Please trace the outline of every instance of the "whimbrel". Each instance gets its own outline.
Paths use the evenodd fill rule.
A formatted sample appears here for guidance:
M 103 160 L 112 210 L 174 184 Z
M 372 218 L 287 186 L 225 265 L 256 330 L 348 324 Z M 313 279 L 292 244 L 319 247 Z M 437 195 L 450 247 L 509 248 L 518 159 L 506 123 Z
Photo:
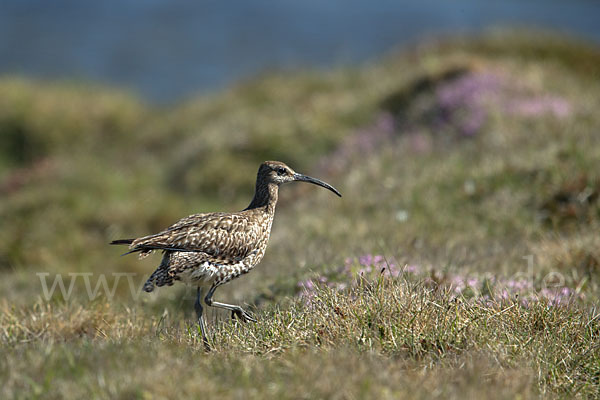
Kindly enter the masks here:
M 206 334 L 206 327 L 203 317 L 202 294 L 207 290 L 204 300 L 205 305 L 231 310 L 233 317 L 237 317 L 244 322 L 257 322 L 254 318 L 240 306 L 213 301 L 212 297 L 217 288 L 237 277 L 248 272 L 260 262 L 264 255 L 269 238 L 278 196 L 278 189 L 281 184 L 296 181 L 313 183 L 330 190 L 341 197 L 340 193 L 332 186 L 318 179 L 297 173 L 284 163 L 275 161 L 268 161 L 261 164 L 258 171 L 254 196 L 248 207 L 242 211 L 234 213 L 225 213 L 221 212 L 193 214 L 180 220 L 163 231 L 155 234 L 134 239 L 115 240 L 110 244 L 128 244 L 130 249 L 126 254 L 139 252 L 139 258 L 144 258 L 155 250 L 163 251 L 162 262 L 149 278 L 143 287 L 146 292 L 152 292 L 155 286 L 173 285 L 174 281 L 180 281 L 197 287 L 195 308 L 205 348 L 210 349 Z

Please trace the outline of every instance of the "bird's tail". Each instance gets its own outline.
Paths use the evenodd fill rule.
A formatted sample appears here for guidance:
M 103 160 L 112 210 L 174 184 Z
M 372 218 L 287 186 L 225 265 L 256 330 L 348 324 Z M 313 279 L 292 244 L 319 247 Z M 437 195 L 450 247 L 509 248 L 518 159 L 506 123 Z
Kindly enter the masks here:
M 167 269 L 164 265 L 164 259 L 162 264 L 155 270 L 144 284 L 143 289 L 146 292 L 152 292 L 155 286 L 161 287 L 166 285 L 171 287 L 174 283 L 172 274 L 170 275 Z
M 149 293 L 153 291 L 155 286 L 155 282 L 159 273 L 159 270 L 156 270 L 147 280 L 144 285 L 143 288 L 144 291 Z
M 109 243 L 112 245 L 123 245 L 127 244 L 128 245 L 132 243 L 135 239 L 117 239 L 119 240 L 114 240 Z

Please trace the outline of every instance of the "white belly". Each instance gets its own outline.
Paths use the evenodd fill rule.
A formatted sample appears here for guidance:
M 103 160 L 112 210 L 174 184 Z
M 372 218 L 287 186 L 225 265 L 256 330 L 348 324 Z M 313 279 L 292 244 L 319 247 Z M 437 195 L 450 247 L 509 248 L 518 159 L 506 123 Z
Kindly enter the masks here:
M 210 285 L 220 276 L 220 272 L 222 273 L 223 266 L 216 266 L 208 262 L 203 262 L 178 273 L 177 276 L 180 281 L 187 284 L 198 286 Z

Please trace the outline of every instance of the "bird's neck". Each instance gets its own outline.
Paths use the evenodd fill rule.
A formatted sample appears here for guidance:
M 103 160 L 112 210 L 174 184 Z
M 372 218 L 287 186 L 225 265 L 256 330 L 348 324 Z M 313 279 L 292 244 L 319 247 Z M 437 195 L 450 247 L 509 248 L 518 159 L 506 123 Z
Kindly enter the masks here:
M 245 210 L 258 209 L 263 209 L 263 211 L 269 214 L 274 214 L 276 205 L 278 198 L 278 185 L 271 183 L 265 183 L 258 181 L 256 185 L 255 193 L 253 198 L 250 204 Z

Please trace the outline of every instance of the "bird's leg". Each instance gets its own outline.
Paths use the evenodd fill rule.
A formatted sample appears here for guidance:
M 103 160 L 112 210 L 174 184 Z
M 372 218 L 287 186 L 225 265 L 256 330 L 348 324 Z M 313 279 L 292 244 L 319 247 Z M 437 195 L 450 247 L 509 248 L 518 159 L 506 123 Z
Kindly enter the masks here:
M 205 298 L 205 303 L 209 306 L 226 309 L 232 311 L 232 318 L 235 314 L 242 322 L 257 322 L 255 318 L 252 317 L 249 313 L 239 306 L 233 305 L 217 302 L 212 300 L 212 297 L 217 286 L 212 286 L 208 292 Z
M 197 289 L 197 296 L 195 301 L 194 306 L 198 320 L 198 324 L 199 324 L 202 336 L 203 344 L 206 352 L 211 350 L 206 334 L 206 327 L 205 322 L 203 318 L 203 308 L 201 304 L 202 289 L 199 286 Z

